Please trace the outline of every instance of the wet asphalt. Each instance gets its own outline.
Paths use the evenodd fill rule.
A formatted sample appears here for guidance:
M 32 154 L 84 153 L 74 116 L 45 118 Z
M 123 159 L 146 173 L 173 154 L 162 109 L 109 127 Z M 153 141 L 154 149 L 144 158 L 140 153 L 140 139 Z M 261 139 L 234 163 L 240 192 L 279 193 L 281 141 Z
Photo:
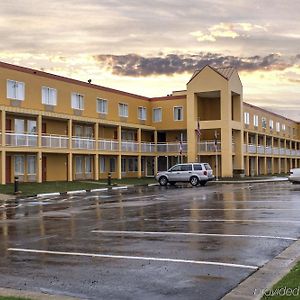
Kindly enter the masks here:
M 44 198 L 29 198 L 0 204 L 0 286 L 3 287 L 79 297 L 85 299 L 219 299 L 246 278 L 293 243 L 300 235 L 300 186 L 285 183 L 275 183 L 230 185 L 217 185 L 213 184 L 203 187 L 192 188 L 188 186 L 172 187 L 144 187 L 113 191 Z M 37 250 L 50 252 L 38 253 Z

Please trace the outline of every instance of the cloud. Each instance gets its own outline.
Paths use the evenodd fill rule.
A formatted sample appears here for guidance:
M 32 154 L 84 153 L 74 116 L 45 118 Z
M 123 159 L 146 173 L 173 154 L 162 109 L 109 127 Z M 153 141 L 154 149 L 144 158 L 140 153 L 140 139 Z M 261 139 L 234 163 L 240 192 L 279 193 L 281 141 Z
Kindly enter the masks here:
M 115 75 L 138 77 L 142 77 L 156 75 L 170 75 L 186 73 L 192 73 L 196 70 L 201 68 L 206 65 L 210 65 L 214 67 L 234 67 L 241 71 L 248 71 L 248 72 L 260 70 L 266 71 L 279 70 L 284 70 L 292 66 L 300 58 L 294 57 L 283 57 L 279 54 L 271 54 L 264 56 L 259 56 L 259 55 L 248 57 L 229 56 L 213 53 L 205 53 L 201 52 L 197 54 L 173 54 L 154 56 L 152 57 L 135 54 L 119 55 L 96 55 L 94 58 L 98 64 L 110 71 Z
M 220 23 L 212 26 L 208 28 L 209 29 L 205 32 L 201 31 L 194 31 L 189 34 L 195 37 L 196 37 L 197 41 L 202 42 L 207 41 L 214 42 L 219 38 L 229 38 L 234 39 L 241 36 L 247 36 L 250 32 L 254 32 L 256 33 L 262 31 L 266 32 L 267 30 L 267 26 L 255 25 L 256 24 L 246 23 L 224 23 L 222 22 Z

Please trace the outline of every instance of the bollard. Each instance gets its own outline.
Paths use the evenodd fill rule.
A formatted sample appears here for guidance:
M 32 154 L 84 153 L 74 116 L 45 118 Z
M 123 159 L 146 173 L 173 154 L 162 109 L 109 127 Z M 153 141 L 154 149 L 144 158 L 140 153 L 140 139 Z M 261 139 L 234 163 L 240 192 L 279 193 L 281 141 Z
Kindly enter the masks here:
M 17 194 L 19 193 L 19 179 L 16 175 L 14 178 L 14 193 Z
M 109 171 L 107 181 L 108 186 L 111 186 L 111 174 Z

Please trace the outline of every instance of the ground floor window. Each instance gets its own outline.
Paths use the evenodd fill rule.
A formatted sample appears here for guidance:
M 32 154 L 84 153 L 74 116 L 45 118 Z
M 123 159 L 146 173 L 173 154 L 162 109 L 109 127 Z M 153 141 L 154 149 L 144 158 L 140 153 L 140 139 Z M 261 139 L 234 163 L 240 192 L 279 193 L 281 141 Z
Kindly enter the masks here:
M 25 163 L 24 156 L 22 155 L 16 155 L 14 158 L 14 171 L 15 175 L 24 175 L 24 161 Z
M 121 163 L 121 172 L 124 172 L 122 173 L 126 172 L 126 159 L 124 158 L 122 158 Z
M 99 162 L 100 160 L 100 171 L 101 173 L 105 172 L 106 168 L 105 167 L 105 157 L 101 156 Z
M 30 175 L 36 175 L 36 156 L 34 155 L 30 155 L 28 156 L 27 157 L 27 174 Z
M 128 158 L 128 171 L 130 172 L 134 172 L 138 171 L 138 163 L 137 158 Z
M 92 157 L 90 156 L 86 156 L 85 159 L 85 173 L 92 173 Z
M 110 157 L 109 164 L 110 172 L 116 172 L 116 159 L 112 157 L 111 159 Z
M 76 156 L 75 159 L 75 173 L 78 174 L 82 174 L 83 172 L 83 161 L 81 156 Z

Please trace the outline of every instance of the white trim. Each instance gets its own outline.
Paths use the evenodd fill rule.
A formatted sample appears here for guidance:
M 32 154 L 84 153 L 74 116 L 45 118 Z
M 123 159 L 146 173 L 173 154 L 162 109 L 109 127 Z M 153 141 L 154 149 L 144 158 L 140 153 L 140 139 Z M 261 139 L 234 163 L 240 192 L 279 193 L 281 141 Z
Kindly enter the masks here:
M 77 190 L 73 191 L 68 191 L 67 194 L 73 194 L 86 193 L 86 190 Z
M 103 254 L 89 253 L 69 252 L 57 251 L 37 250 L 33 249 L 13 248 L 9 248 L 6 250 L 13 252 L 19 252 L 36 253 L 40 254 L 59 255 L 79 256 L 86 257 L 110 258 L 119 259 L 124 259 L 152 261 L 170 262 L 177 263 L 197 264 L 202 265 L 209 265 L 229 267 L 238 268 L 257 270 L 259 266 L 247 265 L 235 264 L 218 262 L 208 261 L 201 261 L 191 260 L 177 259 L 167 258 L 151 257 L 133 256 L 115 255 Z
M 91 189 L 90 192 L 97 192 L 106 191 L 109 189 L 107 188 L 100 188 L 98 189 Z
M 137 108 L 137 112 L 138 120 L 145 121 L 147 120 L 147 107 L 143 106 L 138 106 Z M 139 115 L 139 110 L 141 107 L 144 111 L 145 109 L 145 119 L 140 118 Z
M 156 108 L 152 108 L 152 122 L 157 123 L 162 122 L 163 116 L 163 112 L 162 107 L 154 107 Z M 160 120 L 154 120 L 154 111 L 156 110 L 160 110 L 161 112 L 161 116 Z
M 38 199 L 39 198 L 51 196 L 60 196 L 60 193 L 59 192 L 55 192 L 53 193 L 47 193 L 37 194 Z
M 118 113 L 119 117 L 128 118 L 129 114 L 129 107 L 128 103 L 120 102 L 118 104 Z M 120 105 L 124 105 L 127 106 L 127 115 L 121 115 L 120 112 Z

